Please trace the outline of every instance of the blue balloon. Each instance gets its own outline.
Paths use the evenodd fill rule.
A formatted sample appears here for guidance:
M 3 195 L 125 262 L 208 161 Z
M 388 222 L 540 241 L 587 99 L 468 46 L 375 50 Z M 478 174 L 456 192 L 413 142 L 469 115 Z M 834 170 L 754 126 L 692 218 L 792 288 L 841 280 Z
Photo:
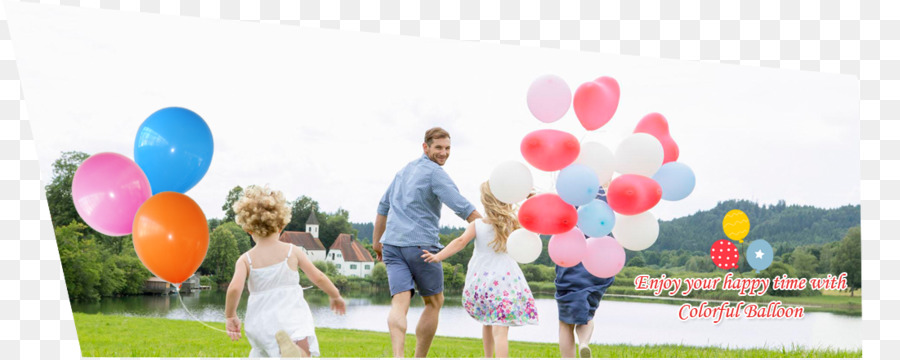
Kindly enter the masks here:
M 145 173 L 150 183 L 153 194 L 169 191 L 184 193 L 196 185 L 206 173 L 211 163 L 213 152 L 213 137 L 207 124 L 200 116 L 190 110 L 177 107 L 169 107 L 154 112 L 140 125 L 135 139 L 134 152 L 135 161 Z
M 599 180 L 596 174 L 590 167 L 580 164 L 573 164 L 561 170 L 557 179 L 556 187 L 558 194 L 565 202 L 574 206 L 579 206 L 587 204 L 594 200 L 600 188 Z
M 577 226 L 585 234 L 591 237 L 602 237 L 608 235 L 615 225 L 615 215 L 613 211 L 605 201 L 599 200 L 595 200 L 578 209 L 578 219 Z
M 757 273 L 769 267 L 774 259 L 774 252 L 770 244 L 766 240 L 760 239 L 750 243 L 746 252 L 745 256 L 749 265 L 756 270 Z
M 670 201 L 675 201 L 683 199 L 689 195 L 693 190 L 695 186 L 695 176 L 693 172 L 687 165 L 677 162 L 670 162 L 662 165 L 652 177 L 660 186 L 662 190 L 662 199 Z

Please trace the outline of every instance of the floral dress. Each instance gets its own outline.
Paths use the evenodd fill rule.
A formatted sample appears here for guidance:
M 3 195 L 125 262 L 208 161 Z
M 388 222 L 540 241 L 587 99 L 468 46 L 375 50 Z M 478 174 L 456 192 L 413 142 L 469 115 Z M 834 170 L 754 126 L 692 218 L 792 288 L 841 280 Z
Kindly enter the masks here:
M 464 308 L 471 317 L 485 325 L 519 326 L 529 324 L 534 325 L 538 324 L 538 317 L 533 296 L 520 268 L 517 262 L 506 253 L 497 253 L 489 243 L 494 239 L 495 233 L 492 226 L 479 219 L 475 221 L 476 236 L 474 253 L 468 264 L 468 268 L 462 301 Z

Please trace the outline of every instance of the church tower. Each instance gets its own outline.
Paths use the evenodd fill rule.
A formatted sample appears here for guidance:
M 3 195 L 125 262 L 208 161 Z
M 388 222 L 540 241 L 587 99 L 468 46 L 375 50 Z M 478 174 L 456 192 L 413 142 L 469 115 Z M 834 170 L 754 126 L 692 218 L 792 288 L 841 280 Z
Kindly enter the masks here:
M 306 222 L 306 232 L 311 234 L 313 238 L 319 238 L 319 224 L 316 215 L 315 216 L 316 211 L 315 207 L 313 207 L 310 215 Z

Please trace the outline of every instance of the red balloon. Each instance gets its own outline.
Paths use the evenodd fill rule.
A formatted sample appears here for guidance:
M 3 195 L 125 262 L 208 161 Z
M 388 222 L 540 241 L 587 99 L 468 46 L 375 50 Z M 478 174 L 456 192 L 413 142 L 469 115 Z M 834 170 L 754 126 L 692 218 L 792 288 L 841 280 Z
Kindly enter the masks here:
M 620 89 L 616 80 L 610 77 L 601 77 L 596 80 L 582 84 L 576 91 L 573 98 L 573 108 L 577 117 L 585 129 L 590 130 L 595 130 L 605 125 L 612 117 L 617 109 L 620 95 Z
M 664 153 L 663 164 L 677 160 L 679 155 L 679 148 L 669 133 L 669 127 L 667 121 L 663 115 L 658 113 L 651 113 L 641 119 L 635 128 L 634 133 L 646 133 L 655 137 L 662 145 Z
M 739 253 L 737 247 L 729 240 L 720 239 L 714 242 L 711 247 L 710 252 L 711 257 L 716 266 L 725 270 L 728 270 L 734 268 L 738 268 L 739 264 Z
M 537 195 L 526 200 L 519 209 L 518 215 L 518 219 L 521 225 L 526 229 L 534 233 L 554 235 L 564 233 L 574 228 L 577 223 L 578 217 L 575 207 L 563 201 L 558 195 L 546 193 Z
M 573 163 L 580 153 L 580 145 L 578 139 L 573 135 L 563 131 L 548 129 L 544 129 L 531 132 L 522 139 L 520 149 L 524 157 L 528 163 L 537 168 L 544 171 L 553 171 L 560 170 Z
M 609 206 L 616 212 L 625 215 L 635 215 L 646 211 L 650 209 L 658 203 L 662 197 L 662 190 L 659 184 L 654 180 L 644 176 L 633 174 L 626 174 L 613 179 L 610 184 L 607 193 L 607 201 Z

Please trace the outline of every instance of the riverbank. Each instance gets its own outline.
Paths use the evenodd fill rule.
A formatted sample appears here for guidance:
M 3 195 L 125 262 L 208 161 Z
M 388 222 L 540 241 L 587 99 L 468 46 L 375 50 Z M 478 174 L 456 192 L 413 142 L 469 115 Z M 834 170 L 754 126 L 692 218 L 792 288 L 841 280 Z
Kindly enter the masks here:
M 215 331 L 193 321 L 111 315 L 97 315 L 74 313 L 75 321 L 83 356 L 88 357 L 247 357 L 251 348 L 245 337 L 233 343 L 221 332 Z M 776 350 L 762 349 L 730 349 L 714 347 L 696 347 L 672 345 L 591 345 L 594 357 L 614 357 L 683 358 L 706 357 L 746 358 L 775 357 L 801 357 L 856 358 L 861 357 L 861 350 L 851 351 L 827 349 L 811 349 L 789 348 Z M 322 357 L 390 357 L 389 334 L 380 332 L 317 328 Z M 436 336 L 429 357 L 483 357 L 481 338 L 460 338 Z M 559 356 L 558 344 L 552 343 L 510 342 L 510 357 L 531 358 L 551 358 Z M 415 337 L 408 334 L 406 344 L 406 357 L 413 356 Z M 224 329 L 224 323 L 208 322 L 211 327 Z

